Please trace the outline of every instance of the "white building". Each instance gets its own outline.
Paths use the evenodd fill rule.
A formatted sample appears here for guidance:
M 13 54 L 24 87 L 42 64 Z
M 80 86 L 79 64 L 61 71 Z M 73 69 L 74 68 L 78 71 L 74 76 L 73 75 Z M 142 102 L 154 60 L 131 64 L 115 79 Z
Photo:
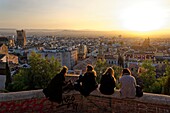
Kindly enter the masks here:
M 51 59 L 53 56 L 53 58 L 58 60 L 61 64 L 62 66 L 66 66 L 69 68 L 67 69 L 72 69 L 75 64 L 76 66 L 78 58 L 77 53 L 78 55 L 77 49 L 69 49 L 71 48 L 67 49 L 53 50 L 45 50 L 36 52 L 36 53 L 41 54 L 42 58 L 47 58 Z M 29 58 L 30 54 L 29 53 L 27 57 Z
M 107 63 L 107 64 L 112 65 L 118 65 L 118 56 L 114 55 L 105 55 L 105 59 Z

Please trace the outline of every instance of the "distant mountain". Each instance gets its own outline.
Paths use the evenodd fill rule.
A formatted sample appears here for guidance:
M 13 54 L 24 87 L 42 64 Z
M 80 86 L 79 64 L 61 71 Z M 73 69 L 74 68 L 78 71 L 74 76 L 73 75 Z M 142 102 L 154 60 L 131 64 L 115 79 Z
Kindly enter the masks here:
M 33 35 L 43 36 L 50 35 L 59 36 L 76 37 L 97 37 L 101 36 L 108 37 L 118 37 L 120 34 L 122 37 L 129 38 L 148 38 L 146 37 L 155 38 L 170 38 L 170 34 L 169 30 L 165 31 L 161 31 L 147 32 L 142 32 L 126 31 L 117 30 L 111 31 L 103 31 L 87 30 L 79 30 L 63 29 L 23 29 L 26 31 L 26 35 L 28 36 Z M 0 35 L 5 35 L 3 36 L 10 35 L 16 35 L 16 30 L 18 30 L 19 29 L 9 28 L 0 28 Z

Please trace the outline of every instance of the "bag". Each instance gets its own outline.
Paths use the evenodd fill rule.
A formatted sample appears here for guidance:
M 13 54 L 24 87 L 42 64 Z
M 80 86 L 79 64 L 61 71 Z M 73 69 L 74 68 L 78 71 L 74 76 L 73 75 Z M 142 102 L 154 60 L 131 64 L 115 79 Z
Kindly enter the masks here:
M 45 88 L 44 87 L 43 92 L 46 98 L 48 98 L 50 95 L 47 88 Z
M 81 87 L 80 82 L 75 82 L 74 85 L 74 90 L 79 91 L 80 91 Z
M 137 85 L 136 88 L 136 97 L 142 97 L 143 95 L 143 91 L 140 85 Z

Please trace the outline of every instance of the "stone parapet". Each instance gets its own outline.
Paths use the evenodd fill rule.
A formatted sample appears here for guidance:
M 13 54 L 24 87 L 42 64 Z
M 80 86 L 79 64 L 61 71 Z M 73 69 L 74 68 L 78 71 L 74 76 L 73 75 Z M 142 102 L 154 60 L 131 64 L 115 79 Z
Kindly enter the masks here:
M 170 113 L 170 96 L 157 94 L 145 93 L 144 93 L 143 97 L 132 99 L 122 99 L 118 90 L 117 89 L 113 95 L 105 95 L 101 94 L 98 90 L 96 90 L 90 94 L 91 95 L 87 97 L 83 97 L 80 93 L 76 91 L 72 91 L 68 93 L 63 95 L 63 103 L 61 104 L 54 103 L 49 101 L 44 96 L 42 92 L 42 89 L 39 90 L 24 91 L 18 92 L 4 93 L 0 93 L 0 113 L 13 112 L 28 112 L 33 113 L 31 112 L 43 113 L 50 112 L 50 113 L 54 112 L 61 113 L 77 113 L 81 112 L 86 113 L 106 113 L 104 112 L 113 113 Z

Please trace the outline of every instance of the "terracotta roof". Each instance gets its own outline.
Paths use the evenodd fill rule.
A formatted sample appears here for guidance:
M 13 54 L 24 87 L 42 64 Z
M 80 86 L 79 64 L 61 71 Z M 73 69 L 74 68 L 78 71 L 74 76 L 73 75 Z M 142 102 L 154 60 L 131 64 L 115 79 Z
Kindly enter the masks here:
M 90 57 L 82 61 L 73 67 L 73 69 L 78 69 L 83 71 L 84 73 L 86 71 L 86 67 L 88 64 L 92 64 L 96 61 L 95 58 Z

